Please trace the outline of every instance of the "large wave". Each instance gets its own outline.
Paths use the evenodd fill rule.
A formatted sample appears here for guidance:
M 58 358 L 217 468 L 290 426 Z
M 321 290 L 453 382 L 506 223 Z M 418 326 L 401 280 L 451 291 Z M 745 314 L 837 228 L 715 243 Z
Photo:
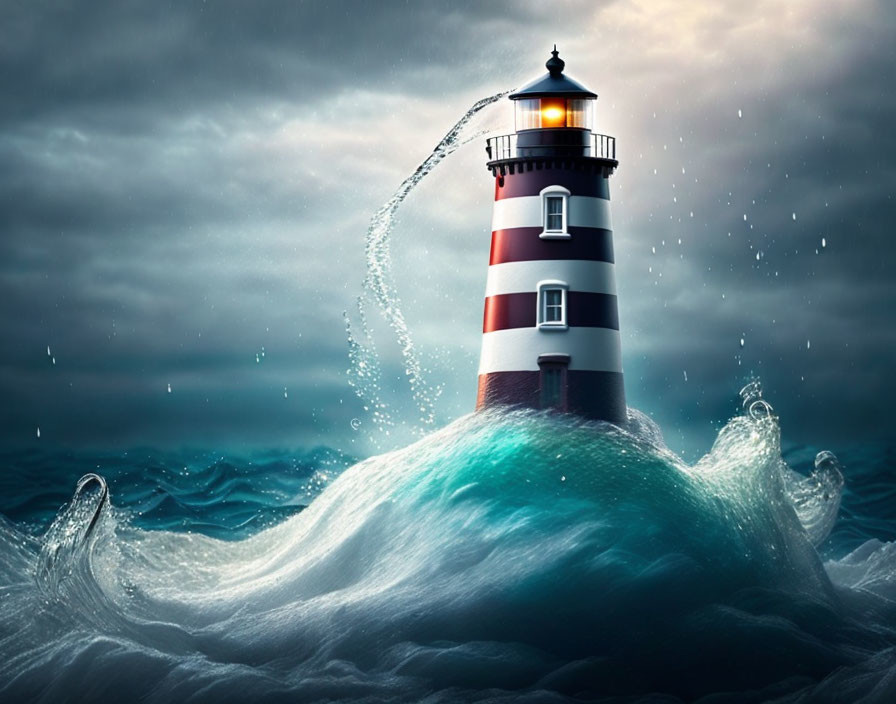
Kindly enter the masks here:
M 831 453 L 820 455 L 813 476 L 796 475 L 782 462 L 777 418 L 755 410 L 727 423 L 707 457 L 690 467 L 665 448 L 656 425 L 634 410 L 625 428 L 539 412 L 506 411 L 472 414 L 400 451 L 368 459 L 347 469 L 299 514 L 244 540 L 224 541 L 200 534 L 138 528 L 126 513 L 110 505 L 101 477 L 87 477 L 42 539 L 31 538 L 16 524 L 0 521 L 0 700 L 60 702 L 101 698 L 113 701 L 480 701 L 652 700 L 797 701 L 889 701 L 893 691 L 893 544 L 870 542 L 842 560 L 823 565 L 814 548 L 834 524 L 842 477 Z

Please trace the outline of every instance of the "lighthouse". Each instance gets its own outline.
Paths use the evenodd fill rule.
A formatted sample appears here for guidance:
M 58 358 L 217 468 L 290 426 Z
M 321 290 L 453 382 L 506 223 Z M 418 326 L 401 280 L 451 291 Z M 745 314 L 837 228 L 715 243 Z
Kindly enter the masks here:
M 555 48 L 545 65 L 549 72 L 508 97 L 514 102 L 515 133 L 487 140 L 488 168 L 496 180 L 490 255 L 484 306 L 483 332 L 478 381 L 477 409 L 511 405 L 557 410 L 618 423 L 626 419 L 608 180 L 618 164 L 614 138 L 592 132 L 596 94 L 564 74 L 565 63 Z

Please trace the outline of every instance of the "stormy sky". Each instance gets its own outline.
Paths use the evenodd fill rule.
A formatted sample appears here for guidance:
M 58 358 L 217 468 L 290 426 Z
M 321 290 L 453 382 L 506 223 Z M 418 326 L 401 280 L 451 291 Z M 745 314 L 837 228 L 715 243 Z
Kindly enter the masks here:
M 344 311 L 354 317 L 365 274 L 365 234 L 369 219 L 473 102 L 540 76 L 555 41 L 571 75 L 598 94 L 596 131 L 616 135 L 620 166 L 611 183 L 627 399 L 661 423 L 671 447 L 692 453 L 707 449 L 719 425 L 736 411 L 736 392 L 753 374 L 760 377 L 789 442 L 836 445 L 892 438 L 896 348 L 893 224 L 896 220 L 896 12 L 885 2 L 564 2 L 47 2 L 7 0 L 0 13 L 0 446 L 261 448 L 330 445 L 359 455 L 371 450 L 373 419 L 349 385 Z M 444 386 L 436 405 L 438 426 L 470 410 L 474 404 L 493 189 L 480 137 L 447 158 L 406 200 L 392 238 L 392 274 L 428 383 Z M 369 309 L 385 392 L 394 414 L 412 427 L 415 417 L 397 343 L 374 306 Z M 511 105 L 502 100 L 482 116 L 496 134 L 513 130 Z

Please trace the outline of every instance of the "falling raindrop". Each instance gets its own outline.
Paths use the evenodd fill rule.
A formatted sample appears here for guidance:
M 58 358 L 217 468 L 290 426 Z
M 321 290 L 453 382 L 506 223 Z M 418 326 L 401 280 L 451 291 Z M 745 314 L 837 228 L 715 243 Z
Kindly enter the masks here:
M 41 432 L 39 427 L 37 427 L 36 437 L 39 438 L 41 437 Z
M 745 344 L 745 339 L 746 338 L 742 337 L 740 339 L 740 347 L 743 348 L 744 348 Z
M 167 386 L 167 393 L 172 393 L 172 388 L 170 383 L 168 383 Z
M 823 249 L 824 248 L 826 247 L 826 238 L 823 237 L 821 241 L 821 245 Z
M 807 339 L 807 350 L 811 348 L 811 341 Z
M 283 397 L 286 398 L 288 398 L 288 394 L 287 387 L 284 387 Z
M 740 109 L 738 109 L 738 118 L 742 118 L 742 110 Z
M 50 347 L 48 344 L 47 349 L 47 356 L 52 356 L 51 353 Z
M 795 212 L 793 212 L 792 215 L 792 220 L 795 221 L 796 221 L 797 217 Z
M 686 382 L 688 381 L 687 372 L 686 370 L 683 371 L 684 381 Z

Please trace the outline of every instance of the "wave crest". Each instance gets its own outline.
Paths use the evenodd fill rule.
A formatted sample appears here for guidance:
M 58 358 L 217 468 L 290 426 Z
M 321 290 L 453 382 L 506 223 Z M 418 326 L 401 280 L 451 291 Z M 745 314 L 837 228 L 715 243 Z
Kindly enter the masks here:
M 193 701 L 263 699 L 414 699 L 440 690 L 440 698 L 468 701 L 545 695 L 591 699 L 662 692 L 687 699 L 718 691 L 794 694 L 807 686 L 793 675 L 820 682 L 838 667 L 858 667 L 854 593 L 843 603 L 848 584 L 832 585 L 829 573 L 864 584 L 854 564 L 824 568 L 811 544 L 829 531 L 843 478 L 833 456 L 819 454 L 816 475 L 797 479 L 781 459 L 779 428 L 773 413 L 748 414 L 728 422 L 707 457 L 690 467 L 667 449 L 655 424 L 634 410 L 624 427 L 529 411 L 472 414 L 404 449 L 366 460 L 344 471 L 301 513 L 246 540 L 227 542 L 196 534 L 140 530 L 118 511 L 103 509 L 104 497 L 82 485 L 46 536 L 42 552 L 9 563 L 14 589 L 0 620 L 3 652 L 10 652 L 13 633 L 28 654 L 0 664 L 0 695 L 48 700 L 61 692 L 101 686 L 99 694 Z M 877 569 L 892 569 L 884 551 L 873 550 Z M 71 613 L 68 620 L 59 616 L 60 603 Z

